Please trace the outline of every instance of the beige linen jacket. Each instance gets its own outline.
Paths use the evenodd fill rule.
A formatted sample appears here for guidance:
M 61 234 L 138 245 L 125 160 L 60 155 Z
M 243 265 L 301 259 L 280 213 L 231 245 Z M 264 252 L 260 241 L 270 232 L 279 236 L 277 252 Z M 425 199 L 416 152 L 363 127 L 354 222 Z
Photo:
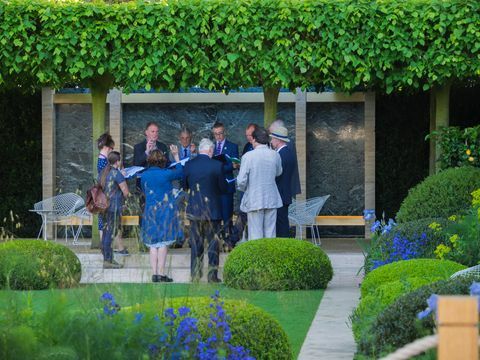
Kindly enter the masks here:
M 237 179 L 237 188 L 244 193 L 240 207 L 241 211 L 245 212 L 249 212 L 262 209 L 273 209 L 282 207 L 282 200 L 276 185 L 275 178 L 282 173 L 281 157 L 277 152 L 267 147 L 267 145 L 258 145 L 255 149 L 246 153 L 242 156 L 240 170 Z

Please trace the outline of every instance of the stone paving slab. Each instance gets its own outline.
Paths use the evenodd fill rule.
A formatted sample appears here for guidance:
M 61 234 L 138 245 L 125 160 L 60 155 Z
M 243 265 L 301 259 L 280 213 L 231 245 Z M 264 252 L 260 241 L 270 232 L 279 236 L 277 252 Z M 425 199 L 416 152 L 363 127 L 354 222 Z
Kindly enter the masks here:
M 331 260 L 334 271 L 334 277 L 326 289 L 318 310 L 312 323 L 300 352 L 298 359 L 305 360 L 315 359 L 330 360 L 335 360 L 352 359 L 354 355 L 356 347 L 349 322 L 349 317 L 358 303 L 360 295 L 359 284 L 362 278 L 362 274 L 357 274 L 363 263 L 364 258 L 362 253 L 328 253 Z

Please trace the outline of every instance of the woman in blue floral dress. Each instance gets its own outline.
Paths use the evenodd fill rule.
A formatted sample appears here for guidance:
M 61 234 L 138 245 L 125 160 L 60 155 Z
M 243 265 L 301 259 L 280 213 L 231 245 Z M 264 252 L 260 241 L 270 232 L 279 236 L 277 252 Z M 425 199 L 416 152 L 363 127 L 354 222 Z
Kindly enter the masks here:
M 141 187 L 146 199 L 145 208 L 142 221 L 141 234 L 142 239 L 145 244 L 150 250 L 150 262 L 152 270 L 152 282 L 172 282 L 173 280 L 166 275 L 165 268 L 166 257 L 169 245 L 173 244 L 182 233 L 178 211 L 173 193 L 173 187 L 172 182 L 181 179 L 183 175 L 182 165 L 178 164 L 174 169 L 166 169 L 167 159 L 163 153 L 159 150 L 153 150 L 150 154 L 147 160 L 149 167 L 141 176 Z M 179 162 L 178 153 L 178 148 L 171 145 L 170 150 L 176 161 Z

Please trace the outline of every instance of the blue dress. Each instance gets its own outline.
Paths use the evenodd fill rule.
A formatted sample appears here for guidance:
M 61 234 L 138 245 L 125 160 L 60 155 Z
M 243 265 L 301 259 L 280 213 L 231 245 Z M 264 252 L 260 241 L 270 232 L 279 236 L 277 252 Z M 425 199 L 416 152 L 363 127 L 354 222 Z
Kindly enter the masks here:
M 99 176 L 99 179 L 103 170 L 108 164 L 107 156 L 106 158 L 103 154 L 99 154 L 97 162 L 97 172 Z M 104 226 L 103 225 L 103 221 L 102 216 L 99 216 L 98 219 L 98 227 L 99 231 L 102 231 Z
M 180 223 L 180 218 L 174 197 L 172 192 L 173 188 L 172 181 L 179 180 L 183 177 L 183 171 L 182 167 L 179 163 L 175 169 L 164 169 L 157 167 L 151 167 L 142 173 L 141 180 L 141 188 L 146 197 L 145 209 L 143 215 L 141 233 L 142 241 L 149 247 L 161 247 L 170 245 L 175 242 L 177 238 L 183 237 L 183 234 Z

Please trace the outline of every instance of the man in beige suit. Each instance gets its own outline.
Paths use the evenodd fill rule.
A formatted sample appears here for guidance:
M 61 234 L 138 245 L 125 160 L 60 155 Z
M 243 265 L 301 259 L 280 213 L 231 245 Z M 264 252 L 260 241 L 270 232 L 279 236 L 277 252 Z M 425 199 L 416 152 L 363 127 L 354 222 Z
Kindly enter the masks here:
M 237 185 L 238 189 L 244 192 L 240 207 L 243 212 L 247 213 L 248 222 L 249 226 L 248 235 L 249 240 L 264 238 L 271 238 L 275 237 L 276 231 L 276 215 L 277 209 L 283 206 L 282 200 L 274 179 L 282 173 L 282 168 L 280 155 L 272 149 L 268 148 L 269 136 L 267 131 L 263 128 L 257 128 L 252 135 L 253 139 L 252 144 L 255 149 L 243 155 L 240 170 L 237 179 Z

